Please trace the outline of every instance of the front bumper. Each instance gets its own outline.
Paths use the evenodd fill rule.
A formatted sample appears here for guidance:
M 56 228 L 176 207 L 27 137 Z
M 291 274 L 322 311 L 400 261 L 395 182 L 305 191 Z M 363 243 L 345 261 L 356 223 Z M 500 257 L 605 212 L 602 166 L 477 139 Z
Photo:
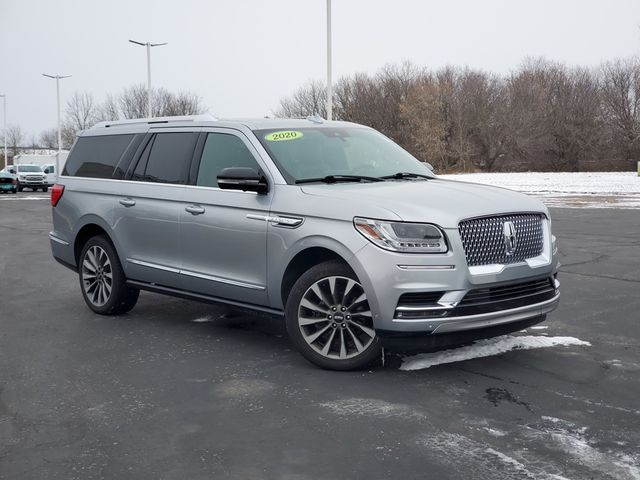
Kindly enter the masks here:
M 357 252 L 351 263 L 367 294 L 376 330 L 389 334 L 444 334 L 481 329 L 525 321 L 529 319 L 542 318 L 557 307 L 560 296 L 556 276 L 559 266 L 550 232 L 546 235 L 545 256 L 541 261 L 530 261 L 493 268 L 469 268 L 461 241 L 455 230 L 447 230 L 451 250 L 445 254 L 409 255 L 385 251 L 371 244 Z M 555 282 L 555 293 L 552 289 L 551 298 L 499 310 L 474 314 L 456 315 L 454 307 L 471 291 L 496 287 L 508 287 L 524 282 L 548 278 Z M 429 292 L 445 292 L 438 304 L 452 308 L 450 316 L 423 318 L 418 317 L 403 318 L 397 314 L 400 297 L 404 294 L 416 294 Z
M 45 182 L 40 182 L 24 181 L 20 181 L 19 184 L 21 187 L 32 188 L 41 188 L 46 187 L 49 185 Z

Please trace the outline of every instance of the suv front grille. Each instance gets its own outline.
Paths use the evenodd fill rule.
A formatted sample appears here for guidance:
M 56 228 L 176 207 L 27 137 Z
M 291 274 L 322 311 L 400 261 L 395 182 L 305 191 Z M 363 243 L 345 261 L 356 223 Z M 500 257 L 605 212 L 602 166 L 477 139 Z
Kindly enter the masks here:
M 504 215 L 478 218 L 463 221 L 459 223 L 459 231 L 469 267 L 495 264 L 508 264 L 519 263 L 542 254 L 543 248 L 543 214 L 510 214 Z M 504 230 L 505 222 L 513 222 L 516 240 L 515 250 L 510 254 L 507 253 Z

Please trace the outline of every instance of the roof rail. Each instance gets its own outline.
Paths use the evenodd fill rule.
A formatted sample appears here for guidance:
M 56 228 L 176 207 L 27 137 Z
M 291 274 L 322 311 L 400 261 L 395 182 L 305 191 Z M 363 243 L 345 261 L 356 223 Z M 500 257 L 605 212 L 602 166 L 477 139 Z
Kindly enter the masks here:
M 151 125 L 155 124 L 176 123 L 190 123 L 204 121 L 216 121 L 217 118 L 209 114 L 203 114 L 201 115 L 173 116 L 146 118 L 131 119 L 112 121 L 106 121 L 100 122 L 93 126 L 92 129 L 126 126 L 147 124 Z

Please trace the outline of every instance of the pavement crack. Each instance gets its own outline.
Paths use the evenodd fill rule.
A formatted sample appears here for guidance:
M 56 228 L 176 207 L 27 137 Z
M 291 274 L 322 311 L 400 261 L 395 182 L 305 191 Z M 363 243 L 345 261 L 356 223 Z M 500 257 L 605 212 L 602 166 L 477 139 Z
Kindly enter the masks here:
M 522 406 L 527 409 L 530 413 L 534 413 L 532 408 L 528 403 L 521 400 L 510 392 L 504 388 L 500 388 L 492 387 L 485 390 L 486 393 L 485 398 L 492 403 L 496 408 L 501 402 L 506 401 L 518 405 Z

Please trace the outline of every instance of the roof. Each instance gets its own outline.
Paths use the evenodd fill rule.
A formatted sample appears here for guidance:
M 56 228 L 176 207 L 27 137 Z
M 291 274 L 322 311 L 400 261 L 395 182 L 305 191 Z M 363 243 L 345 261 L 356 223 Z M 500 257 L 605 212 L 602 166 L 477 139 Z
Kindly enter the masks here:
M 335 121 L 328 121 L 316 116 L 303 119 L 277 118 L 244 118 L 218 119 L 209 115 L 195 115 L 191 116 L 162 117 L 100 122 L 90 129 L 93 133 L 106 128 L 127 128 L 127 130 L 137 130 L 155 126 L 161 126 L 170 127 L 175 126 L 212 127 L 229 127 L 242 125 L 252 130 L 287 128 L 322 127 L 353 126 L 360 126 L 349 122 Z

